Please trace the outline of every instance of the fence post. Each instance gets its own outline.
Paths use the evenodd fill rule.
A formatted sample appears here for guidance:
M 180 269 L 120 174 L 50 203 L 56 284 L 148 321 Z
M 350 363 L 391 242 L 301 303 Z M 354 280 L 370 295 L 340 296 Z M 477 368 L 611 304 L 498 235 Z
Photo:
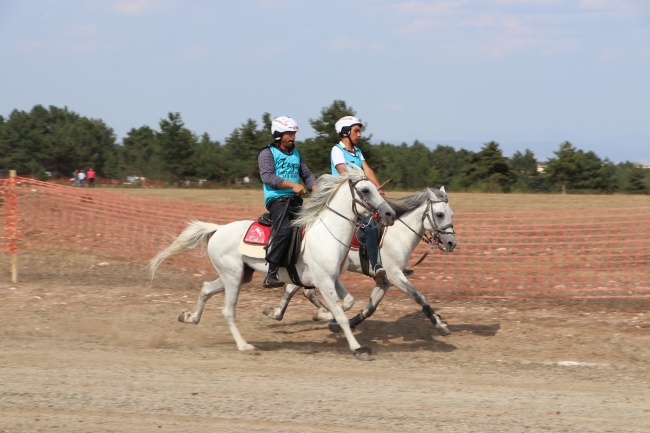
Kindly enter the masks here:
M 5 225 L 7 245 L 10 256 L 11 264 L 11 273 L 12 283 L 17 283 L 18 278 L 17 259 L 17 211 L 15 190 L 16 176 L 16 170 L 10 170 L 10 174 L 7 195 L 6 226 Z

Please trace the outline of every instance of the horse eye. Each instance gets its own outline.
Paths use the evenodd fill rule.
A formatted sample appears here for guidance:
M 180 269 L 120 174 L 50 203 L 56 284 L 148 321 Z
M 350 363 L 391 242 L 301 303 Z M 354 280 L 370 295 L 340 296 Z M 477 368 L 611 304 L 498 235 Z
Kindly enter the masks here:
M 362 193 L 366 194 L 369 193 L 369 189 L 367 188 L 363 188 L 362 191 Z
M 440 218 L 444 217 L 444 213 L 442 212 L 437 212 L 436 215 L 439 219 Z

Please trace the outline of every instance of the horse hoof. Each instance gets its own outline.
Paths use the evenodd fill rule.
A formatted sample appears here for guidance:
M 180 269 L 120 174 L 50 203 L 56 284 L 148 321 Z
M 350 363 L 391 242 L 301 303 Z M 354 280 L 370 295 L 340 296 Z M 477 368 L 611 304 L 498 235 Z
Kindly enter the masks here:
M 313 314 L 312 319 L 314 321 L 330 321 L 334 320 L 332 315 L 329 311 L 329 310 L 322 308 L 320 308 Z
M 178 321 L 182 323 L 195 323 L 191 320 L 192 314 L 188 312 L 187 312 L 182 312 L 178 317 Z
M 341 329 L 337 322 L 333 321 L 328 323 L 328 328 L 331 332 L 336 333 L 342 332 L 341 331 Z
M 252 351 L 256 350 L 255 346 L 254 346 L 250 344 L 246 343 L 246 344 L 240 347 L 238 347 L 239 350 L 243 352 L 248 351 Z
M 436 329 L 440 336 L 447 336 L 451 334 L 451 332 L 448 328 L 447 325 L 441 322 L 436 324 Z
M 273 308 L 268 308 L 263 311 L 263 312 L 266 316 L 272 319 L 280 321 L 281 319 L 275 313 L 275 309 Z
M 369 347 L 364 347 L 362 346 L 354 351 L 353 353 L 354 357 L 358 360 L 365 361 L 369 361 L 373 359 L 371 356 L 372 352 L 371 348 Z

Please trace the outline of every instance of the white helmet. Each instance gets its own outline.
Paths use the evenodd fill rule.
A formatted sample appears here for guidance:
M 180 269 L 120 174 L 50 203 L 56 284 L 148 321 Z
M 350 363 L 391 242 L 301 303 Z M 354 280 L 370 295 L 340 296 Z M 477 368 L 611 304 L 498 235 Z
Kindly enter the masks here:
M 362 125 L 361 121 L 355 117 L 351 116 L 345 116 L 338 120 L 335 125 L 336 132 L 343 137 L 349 136 L 351 131 L 351 127 L 355 125 Z
M 281 116 L 276 118 L 272 121 L 271 130 L 273 137 L 275 141 L 280 140 L 284 132 L 298 132 L 299 128 L 295 120 L 287 116 Z

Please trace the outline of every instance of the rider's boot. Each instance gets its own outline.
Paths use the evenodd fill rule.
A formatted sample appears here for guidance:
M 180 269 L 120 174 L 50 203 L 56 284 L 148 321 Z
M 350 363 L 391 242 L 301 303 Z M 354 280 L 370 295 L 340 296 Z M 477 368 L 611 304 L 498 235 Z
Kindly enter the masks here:
M 374 279 L 377 284 L 381 285 L 385 284 L 386 280 L 386 270 L 383 268 L 381 263 L 377 263 L 372 267 L 372 271 L 371 273 Z
M 285 283 L 279 279 L 277 272 L 277 268 L 278 268 L 277 264 L 273 263 L 269 263 L 269 270 L 262 287 L 269 288 L 277 288 L 284 287 Z

